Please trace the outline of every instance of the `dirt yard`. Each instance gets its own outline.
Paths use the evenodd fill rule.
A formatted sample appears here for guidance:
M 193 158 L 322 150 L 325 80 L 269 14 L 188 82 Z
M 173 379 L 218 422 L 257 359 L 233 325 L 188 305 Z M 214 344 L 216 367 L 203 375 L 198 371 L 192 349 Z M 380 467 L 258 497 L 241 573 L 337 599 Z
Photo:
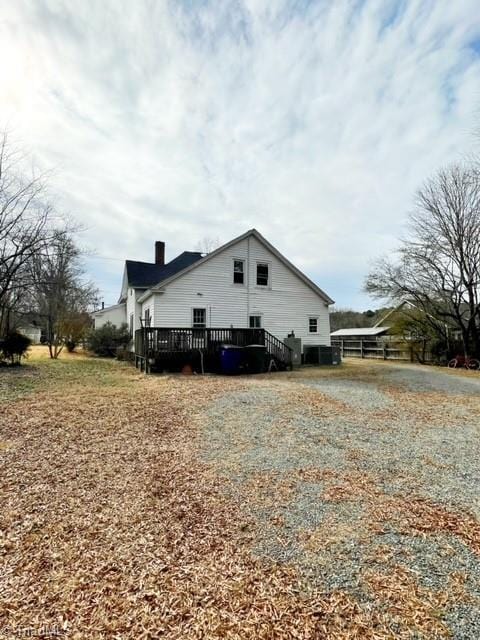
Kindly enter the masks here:
M 23 368 L 0 372 L 0 638 L 43 637 L 130 639 L 327 639 L 480 638 L 480 374 L 384 363 L 350 362 L 337 369 L 305 369 L 299 372 L 237 378 L 162 376 L 145 377 L 126 364 L 70 355 L 52 363 L 36 352 Z

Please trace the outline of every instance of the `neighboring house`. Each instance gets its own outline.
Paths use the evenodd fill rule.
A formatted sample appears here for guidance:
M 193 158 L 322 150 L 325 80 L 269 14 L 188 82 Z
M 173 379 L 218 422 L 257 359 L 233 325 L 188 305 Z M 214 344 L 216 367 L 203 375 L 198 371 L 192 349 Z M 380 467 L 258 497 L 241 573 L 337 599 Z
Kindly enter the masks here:
M 33 324 L 28 324 L 18 328 L 18 331 L 29 338 L 33 344 L 41 344 L 41 328 Z
M 163 242 L 155 242 L 155 263 L 126 261 L 119 304 L 93 313 L 96 325 L 114 317 L 127 323 L 132 336 L 142 326 L 169 328 L 263 328 L 282 341 L 292 332 L 305 344 L 330 345 L 329 305 L 334 302 L 329 296 L 289 261 L 256 230 L 252 229 L 208 254 L 187 251 L 165 264 L 164 259 L 165 246 Z
M 108 323 L 112 324 L 118 328 L 122 325 L 126 323 L 126 303 L 121 303 L 105 308 L 105 307 L 92 313 L 94 324 L 94 328 L 98 329 Z
M 388 320 L 389 325 L 391 326 L 390 333 L 411 340 L 420 339 L 425 337 L 426 322 L 430 322 L 430 325 L 436 326 L 439 330 L 444 332 L 444 335 L 454 339 L 462 339 L 457 329 L 443 319 L 426 312 L 410 301 L 404 300 L 386 314 L 375 326 L 376 327 Z M 429 332 L 427 327 L 427 337 Z
M 367 340 L 372 340 L 389 337 L 394 338 L 415 339 L 416 335 L 412 335 L 410 330 L 405 332 L 408 327 L 408 321 L 412 316 L 412 310 L 419 315 L 424 313 L 412 303 L 408 301 L 402 301 L 401 303 L 387 311 L 372 327 L 361 327 L 340 329 L 331 333 L 331 339 L 335 341 L 342 339 L 358 340 L 362 339 Z M 442 321 L 438 320 L 438 325 L 444 325 Z M 429 316 L 434 320 L 433 316 Z
M 22 334 L 29 338 L 33 344 L 40 344 L 41 340 L 41 328 L 35 324 L 31 323 L 27 323 L 17 327 L 17 331 Z

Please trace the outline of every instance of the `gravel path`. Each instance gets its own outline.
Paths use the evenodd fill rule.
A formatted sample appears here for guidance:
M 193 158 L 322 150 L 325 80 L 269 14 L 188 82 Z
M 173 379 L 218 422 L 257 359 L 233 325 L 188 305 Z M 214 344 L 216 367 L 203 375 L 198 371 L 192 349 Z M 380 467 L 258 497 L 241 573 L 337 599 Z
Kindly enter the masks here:
M 443 371 L 430 367 L 423 367 L 407 365 L 392 365 L 384 368 L 386 377 L 396 384 L 400 384 L 417 393 L 426 392 L 434 392 L 445 393 L 449 395 L 480 395 L 480 374 L 476 372 L 471 372 L 469 377 L 462 375 L 463 371 L 459 372 L 451 371 Z
M 226 477 L 225 489 L 255 522 L 257 555 L 277 562 L 292 563 L 302 572 L 307 585 L 346 592 L 391 619 L 401 637 L 477 639 L 480 635 L 480 437 L 480 376 L 446 373 L 432 368 L 378 363 L 350 364 L 336 371 L 316 369 L 242 380 L 242 388 L 225 394 L 210 406 L 204 417 L 203 457 Z

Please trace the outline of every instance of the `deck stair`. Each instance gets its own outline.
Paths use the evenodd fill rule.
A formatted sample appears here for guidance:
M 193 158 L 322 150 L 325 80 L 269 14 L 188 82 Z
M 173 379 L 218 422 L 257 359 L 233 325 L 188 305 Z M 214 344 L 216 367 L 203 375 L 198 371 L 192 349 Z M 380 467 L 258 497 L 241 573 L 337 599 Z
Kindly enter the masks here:
M 265 346 L 268 357 L 272 368 L 283 370 L 291 367 L 291 349 L 275 336 L 264 329 L 258 328 L 253 329 L 247 328 L 180 328 L 144 327 L 135 331 L 135 364 L 143 370 L 149 371 L 153 363 L 159 365 L 177 362 L 190 356 L 199 355 L 203 359 L 212 359 L 218 354 L 222 345 L 227 344 L 243 347 L 254 344 Z

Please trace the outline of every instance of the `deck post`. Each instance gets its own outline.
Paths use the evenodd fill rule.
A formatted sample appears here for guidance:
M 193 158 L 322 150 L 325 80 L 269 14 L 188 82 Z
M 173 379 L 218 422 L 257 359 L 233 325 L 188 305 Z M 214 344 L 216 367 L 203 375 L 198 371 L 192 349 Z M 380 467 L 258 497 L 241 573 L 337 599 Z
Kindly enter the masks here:
M 160 366 L 162 362 L 175 365 L 174 360 L 185 359 L 188 355 L 193 358 L 201 349 L 203 357 L 218 356 L 221 344 L 230 342 L 240 347 L 255 343 L 264 345 L 267 351 L 276 361 L 277 366 L 281 368 L 288 368 L 291 364 L 291 350 L 280 339 L 261 328 L 209 328 L 203 329 L 180 327 L 142 327 L 136 331 L 135 340 L 135 360 L 136 366 L 146 373 L 150 373 L 152 368 L 151 363 L 154 362 Z
M 144 360 L 145 374 L 149 374 L 148 367 L 148 358 L 147 360 L 148 352 L 148 340 L 147 329 L 146 327 L 142 327 L 143 347 L 143 356 Z

